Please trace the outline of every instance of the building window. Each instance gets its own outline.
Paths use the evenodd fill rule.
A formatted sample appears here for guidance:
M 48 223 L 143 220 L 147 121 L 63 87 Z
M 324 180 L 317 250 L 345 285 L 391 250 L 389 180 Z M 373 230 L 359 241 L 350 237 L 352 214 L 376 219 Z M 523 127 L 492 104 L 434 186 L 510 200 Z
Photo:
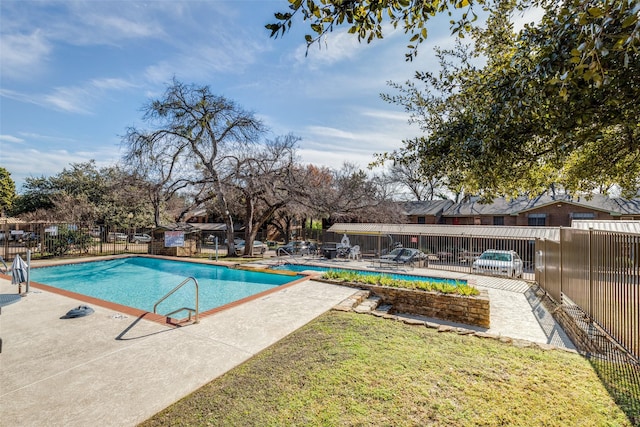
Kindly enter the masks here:
M 545 226 L 546 220 L 546 214 L 529 214 L 528 217 L 528 226 Z
M 502 216 L 494 216 L 493 219 L 493 225 L 497 225 L 499 226 L 504 225 L 504 217 Z
M 417 219 L 417 223 L 420 224 L 426 224 L 426 218 L 423 216 L 418 216 Z
M 570 215 L 572 219 L 581 220 L 595 219 L 595 213 L 591 212 L 575 212 Z
M 528 226 L 545 226 L 545 219 L 544 217 L 538 218 L 534 217 L 534 218 L 529 217 L 531 218 L 528 218 Z

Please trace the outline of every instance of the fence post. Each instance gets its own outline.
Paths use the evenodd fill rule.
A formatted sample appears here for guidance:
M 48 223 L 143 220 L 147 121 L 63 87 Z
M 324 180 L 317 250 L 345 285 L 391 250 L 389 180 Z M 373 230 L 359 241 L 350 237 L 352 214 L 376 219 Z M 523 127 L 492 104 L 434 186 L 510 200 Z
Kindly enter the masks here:
M 468 246 L 469 256 L 467 257 L 467 261 L 469 270 L 469 274 L 472 274 L 473 270 L 474 254 L 475 253 L 474 248 L 474 236 L 470 234 L 469 239 L 469 244 Z
M 589 286 L 588 290 L 589 306 L 589 312 L 588 314 L 590 323 L 593 321 L 594 306 L 593 289 L 594 284 L 593 277 L 593 256 L 592 249 L 593 231 L 593 227 L 589 227 L 588 242 L 588 268 Z
M 547 289 L 548 289 L 547 265 L 546 261 L 547 257 L 547 240 L 545 237 L 543 240 L 543 250 L 542 259 L 543 269 L 545 288 L 545 292 L 548 293 Z
M 560 304 L 564 303 L 563 302 L 563 269 L 563 228 L 561 225 L 559 228 L 559 252 L 558 256 L 559 262 L 559 286 Z

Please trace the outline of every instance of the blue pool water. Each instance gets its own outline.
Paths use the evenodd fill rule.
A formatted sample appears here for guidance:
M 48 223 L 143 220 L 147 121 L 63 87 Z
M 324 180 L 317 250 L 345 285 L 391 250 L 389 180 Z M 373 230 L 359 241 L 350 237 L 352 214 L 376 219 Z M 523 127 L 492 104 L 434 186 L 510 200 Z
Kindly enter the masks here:
M 326 271 L 355 271 L 361 274 L 375 276 L 382 275 L 389 276 L 394 279 L 401 280 L 413 280 L 446 283 L 454 286 L 460 284 L 466 284 L 465 280 L 441 278 L 408 274 L 383 272 L 379 272 L 364 270 L 345 269 L 330 267 L 315 266 L 298 264 L 284 264 L 272 267 L 272 268 L 278 270 L 286 270 L 294 272 L 313 271 L 325 272 Z
M 32 269 L 30 280 L 54 287 L 151 312 L 155 303 L 189 276 L 197 279 L 199 286 L 199 310 L 203 312 L 293 281 L 304 276 L 289 276 L 251 271 L 231 269 L 224 267 L 193 263 L 140 257 L 128 258 Z M 183 307 L 195 307 L 195 286 L 187 284 L 161 304 L 158 308 L 158 313 L 167 313 Z M 181 312 L 177 316 L 186 316 L 186 312 Z

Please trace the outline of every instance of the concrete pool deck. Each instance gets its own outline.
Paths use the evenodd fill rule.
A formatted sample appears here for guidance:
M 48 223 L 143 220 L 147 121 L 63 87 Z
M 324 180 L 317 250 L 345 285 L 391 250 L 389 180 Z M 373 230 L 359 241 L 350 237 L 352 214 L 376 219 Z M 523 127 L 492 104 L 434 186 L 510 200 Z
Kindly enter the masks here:
M 82 318 L 62 319 L 65 313 L 82 303 L 75 299 L 31 287 L 30 293 L 19 301 L 3 307 L 0 317 L 0 337 L 3 341 L 0 357 L 0 424 L 9 426 L 83 426 L 89 424 L 104 426 L 133 426 L 245 361 L 351 296 L 355 289 L 313 281 L 305 281 L 204 318 L 199 324 L 175 328 L 91 304 L 96 313 Z M 541 305 L 527 295 L 528 287 L 524 282 L 505 279 L 476 277 L 477 285 L 488 288 L 491 302 L 491 328 L 487 332 L 504 336 L 572 348 L 572 344 Z M 18 288 L 5 278 L 0 278 L 0 294 L 15 294 Z M 416 269 L 415 273 L 451 277 L 460 274 Z

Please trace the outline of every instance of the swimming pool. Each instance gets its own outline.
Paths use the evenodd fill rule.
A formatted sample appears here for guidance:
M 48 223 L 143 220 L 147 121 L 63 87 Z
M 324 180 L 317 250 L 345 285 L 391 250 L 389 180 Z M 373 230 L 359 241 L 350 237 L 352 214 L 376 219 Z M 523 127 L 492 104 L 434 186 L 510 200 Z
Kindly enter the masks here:
M 285 270 L 299 273 L 305 271 L 316 271 L 320 272 L 331 271 L 343 271 L 356 272 L 365 275 L 377 276 L 382 275 L 389 276 L 394 279 L 401 280 L 414 280 L 444 283 L 455 286 L 468 283 L 463 279 L 452 279 L 408 274 L 361 270 L 320 266 L 299 264 L 283 264 L 272 267 L 272 269 L 279 270 Z
M 188 262 L 141 257 L 132 257 L 119 259 L 69 264 L 59 266 L 35 268 L 30 273 L 31 280 L 42 284 L 121 305 L 153 313 L 153 307 L 156 302 L 188 277 L 195 277 L 199 285 L 199 312 L 205 312 L 294 281 L 305 276 L 289 276 L 252 271 Z M 158 313 L 167 313 L 183 307 L 195 307 L 195 287 L 187 284 L 160 305 L 158 309 Z M 187 313 L 183 311 L 175 316 L 186 317 Z

